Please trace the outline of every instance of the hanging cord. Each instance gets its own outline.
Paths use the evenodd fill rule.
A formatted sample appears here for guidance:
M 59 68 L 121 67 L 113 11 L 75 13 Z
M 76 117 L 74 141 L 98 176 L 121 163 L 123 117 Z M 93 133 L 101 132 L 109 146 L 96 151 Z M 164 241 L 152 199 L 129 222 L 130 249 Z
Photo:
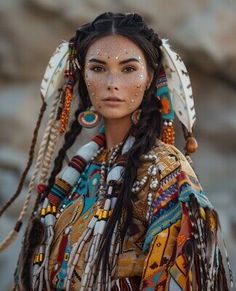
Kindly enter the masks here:
M 51 130 L 55 121 L 55 116 L 56 110 L 58 106 L 58 102 L 60 95 L 59 93 L 58 95 L 53 102 L 51 111 L 49 115 L 49 119 L 48 123 L 46 127 L 45 133 L 42 140 L 37 158 L 36 164 L 34 170 L 31 180 L 29 184 L 28 193 L 25 199 L 25 201 L 22 209 L 18 218 L 15 226 L 13 230 L 9 232 L 5 239 L 1 242 L 0 247 L 0 252 L 4 250 L 11 245 L 16 238 L 19 231 L 23 223 L 23 219 L 27 211 L 28 207 L 31 197 L 31 193 L 34 188 L 36 179 L 40 168 L 43 161 L 44 155 L 47 148 L 48 142 L 50 139 Z M 40 127 L 41 120 L 40 122 L 38 127 Z M 47 107 L 45 107 L 44 112 L 46 108 Z
M 61 109 L 60 104 L 58 107 L 58 102 L 60 101 L 61 103 L 61 98 L 63 93 L 60 89 L 59 93 L 52 106 L 52 109 L 50 114 L 49 119 L 45 132 L 43 140 L 40 147 L 39 156 L 38 154 L 39 159 L 38 168 L 41 167 L 39 182 L 44 184 L 46 181 L 51 162 L 54 152 L 56 144 L 59 134 L 59 120 L 61 113 Z M 56 108 L 57 110 L 58 108 L 57 113 L 56 112 Z
M 31 166 L 33 161 L 35 148 L 37 140 L 38 134 L 38 133 L 42 120 L 44 114 L 47 106 L 47 104 L 42 96 L 41 95 L 42 103 L 39 115 L 33 135 L 33 138 L 31 143 L 27 165 L 22 175 L 16 191 L 14 195 L 7 201 L 0 211 L 0 216 L 5 212 L 7 208 L 11 205 L 20 194 L 24 184 L 26 177 Z M 16 239 L 17 235 L 21 228 L 22 224 L 22 220 L 26 211 L 26 207 L 28 203 L 29 202 L 25 200 L 24 206 L 17 221 L 13 230 L 9 232 L 9 233 L 5 238 L 0 244 L 0 252 L 4 250 L 9 246 L 10 246 L 15 239 Z
M 41 123 L 44 113 L 46 109 L 47 104 L 42 96 L 41 95 L 42 102 L 43 102 L 41 106 L 39 116 L 36 125 L 33 135 L 33 139 L 32 139 L 29 153 L 28 157 L 29 156 L 26 168 L 25 169 L 21 176 L 21 178 L 16 191 L 14 195 L 6 202 L 0 210 L 0 218 L 2 215 L 7 209 L 15 200 L 20 194 L 24 184 L 26 177 L 31 166 L 33 161 L 34 155 L 35 146 L 37 141 L 38 133 Z
M 56 120 L 54 124 L 53 124 L 51 128 L 50 133 L 47 149 L 47 150 L 45 153 L 40 174 L 39 183 L 45 184 L 48 177 L 48 173 L 50 168 L 53 156 L 60 132 L 60 121 L 58 120 Z
M 184 136 L 185 141 L 185 145 L 184 149 L 185 151 L 185 155 L 189 163 L 193 166 L 193 164 L 192 160 L 190 156 L 190 154 L 192 154 L 197 151 L 198 145 L 198 144 L 196 140 L 193 136 L 193 133 L 188 132 L 188 131 L 185 126 L 184 126 L 182 122 L 179 123 L 181 123 Z

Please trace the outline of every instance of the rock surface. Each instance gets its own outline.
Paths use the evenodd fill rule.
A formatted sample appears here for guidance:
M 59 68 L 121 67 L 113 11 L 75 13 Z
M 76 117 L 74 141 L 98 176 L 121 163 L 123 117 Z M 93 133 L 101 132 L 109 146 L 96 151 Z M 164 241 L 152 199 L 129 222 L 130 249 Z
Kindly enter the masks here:
M 177 5 L 175 0 L 149 0 L 147 5 L 146 1 L 136 0 L 103 0 L 99 1 L 91 0 L 85 1 L 71 0 L 67 1 L 39 0 L 5 0 L 0 3 L 0 24 L 1 30 L 0 53 L 0 94 L 1 98 L 0 115 L 0 181 L 1 185 L 0 194 L 0 200 L 1 206 L 16 189 L 20 174 L 24 169 L 31 140 L 40 105 L 39 85 L 49 58 L 60 41 L 71 37 L 78 26 L 93 19 L 97 14 L 107 11 L 137 12 L 143 15 L 149 24 L 158 31 L 161 37 L 169 38 L 186 63 L 192 82 L 195 100 L 197 116 L 195 134 L 200 146 L 198 151 L 193 158 L 195 169 L 198 174 L 203 187 L 219 213 L 233 271 L 236 278 L 236 254 L 235 250 L 236 234 L 236 215 L 235 211 L 236 199 L 236 184 L 235 180 L 236 164 L 236 116 L 235 112 L 236 104 L 235 94 L 236 84 L 236 41 L 235 37 L 236 23 L 236 1 L 202 0 L 179 0 Z M 14 268 L 20 244 L 20 238 L 8 251 L 0 256 L 0 267 L 1 291 L 10 290 Z M 0 223 L 0 236 L 1 240 L 14 225 L 14 221 L 20 210 L 27 190 L 25 188 L 16 204 L 11 207 Z M 178 145 L 182 148 L 183 144 L 182 134 L 178 136 Z

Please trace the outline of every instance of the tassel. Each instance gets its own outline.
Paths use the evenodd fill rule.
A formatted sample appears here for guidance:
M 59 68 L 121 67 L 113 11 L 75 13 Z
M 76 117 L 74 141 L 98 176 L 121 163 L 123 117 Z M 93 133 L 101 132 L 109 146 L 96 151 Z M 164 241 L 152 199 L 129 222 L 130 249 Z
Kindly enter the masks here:
M 65 98 L 63 106 L 63 108 L 60 119 L 60 134 L 63 134 L 65 131 L 68 124 L 70 113 L 71 105 L 73 97 L 73 92 L 72 94 L 73 88 L 74 87 L 67 86 L 65 90 Z
M 162 133 L 162 138 L 161 138 L 163 142 L 169 144 L 174 145 L 175 143 L 175 131 L 173 126 L 173 122 L 171 121 L 164 121 Z

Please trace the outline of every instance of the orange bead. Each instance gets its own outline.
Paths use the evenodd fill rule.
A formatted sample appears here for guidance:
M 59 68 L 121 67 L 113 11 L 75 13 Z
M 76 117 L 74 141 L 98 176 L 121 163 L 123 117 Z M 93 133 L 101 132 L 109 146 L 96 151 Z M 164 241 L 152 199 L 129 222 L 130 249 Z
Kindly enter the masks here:
M 189 153 L 193 153 L 197 150 L 198 146 L 198 144 L 195 138 L 193 137 L 188 137 L 186 141 L 186 145 L 185 147 L 187 152 Z

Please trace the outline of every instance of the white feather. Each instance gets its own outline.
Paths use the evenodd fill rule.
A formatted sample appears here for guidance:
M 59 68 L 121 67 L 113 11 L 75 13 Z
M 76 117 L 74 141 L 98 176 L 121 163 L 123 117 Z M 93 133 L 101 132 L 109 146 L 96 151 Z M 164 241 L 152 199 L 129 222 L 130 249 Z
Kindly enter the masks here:
M 196 119 L 193 96 L 192 95 L 192 89 L 190 79 L 186 68 L 182 60 L 178 54 L 172 50 L 169 44 L 167 39 L 162 39 L 163 43 L 161 47 L 164 56 L 163 63 L 164 69 L 166 73 L 167 77 L 168 86 L 170 90 L 170 94 L 175 112 L 181 122 L 182 122 L 189 132 L 192 132 L 192 128 L 194 123 Z
M 40 91 L 42 95 L 45 99 L 48 99 L 56 93 L 58 92 L 58 89 L 62 88 L 64 79 L 64 72 L 67 66 L 68 55 L 69 43 L 65 41 L 63 41 L 56 49 L 49 61 L 48 65 L 45 72 L 43 79 L 41 83 Z

